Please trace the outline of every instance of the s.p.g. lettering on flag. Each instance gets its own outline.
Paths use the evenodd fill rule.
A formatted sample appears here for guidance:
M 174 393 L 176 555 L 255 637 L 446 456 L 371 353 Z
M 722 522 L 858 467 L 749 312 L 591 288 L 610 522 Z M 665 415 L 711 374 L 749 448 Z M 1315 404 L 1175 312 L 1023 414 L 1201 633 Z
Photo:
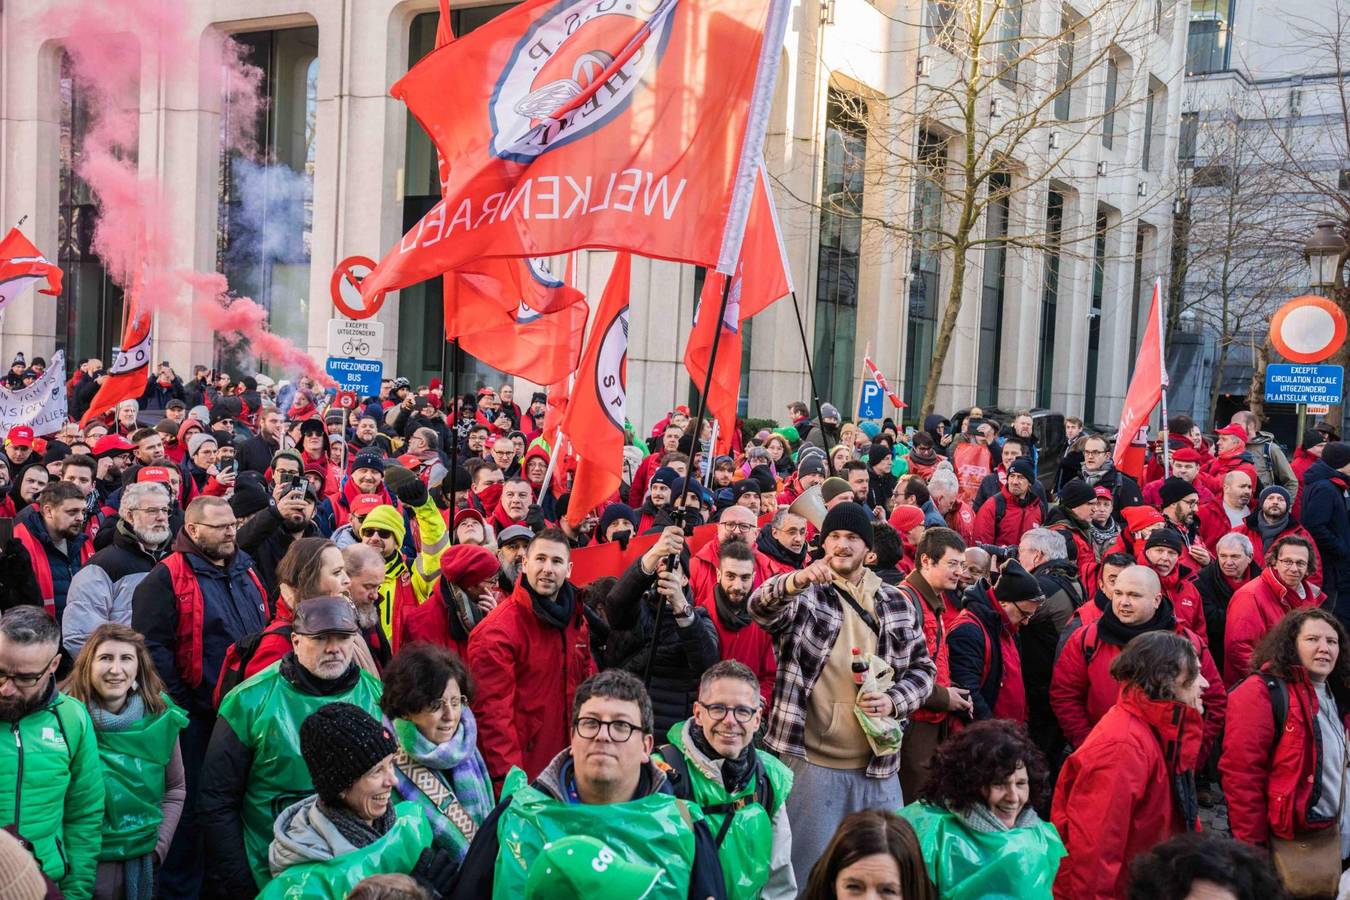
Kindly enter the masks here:
M 647 256 L 712 266 L 718 262 L 742 165 L 753 98 L 763 97 L 766 76 L 760 50 L 767 39 L 776 48 L 782 41 L 778 0 L 530 0 L 430 54 L 392 88 L 429 134 L 445 162 L 445 195 L 385 257 L 363 284 L 363 293 L 401 288 L 486 256 L 547 256 L 585 247 L 633 250 Z

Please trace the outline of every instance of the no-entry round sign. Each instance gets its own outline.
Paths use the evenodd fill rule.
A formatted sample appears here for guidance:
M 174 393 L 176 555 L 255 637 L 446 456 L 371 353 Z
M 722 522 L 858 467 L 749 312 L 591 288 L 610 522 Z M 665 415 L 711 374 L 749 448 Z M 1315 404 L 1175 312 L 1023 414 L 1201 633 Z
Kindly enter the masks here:
M 375 261 L 363 256 L 351 256 L 341 261 L 334 271 L 330 283 L 330 294 L 335 307 L 343 314 L 353 319 L 363 319 L 374 315 L 381 308 L 386 295 L 381 293 L 374 297 L 369 307 L 363 304 L 360 289 L 361 282 L 376 266 Z
M 1270 340 L 1277 352 L 1292 363 L 1318 363 L 1332 356 L 1344 343 L 1347 333 L 1347 321 L 1343 312 L 1330 300 L 1321 296 L 1307 295 L 1291 299 L 1278 310 L 1271 322 Z

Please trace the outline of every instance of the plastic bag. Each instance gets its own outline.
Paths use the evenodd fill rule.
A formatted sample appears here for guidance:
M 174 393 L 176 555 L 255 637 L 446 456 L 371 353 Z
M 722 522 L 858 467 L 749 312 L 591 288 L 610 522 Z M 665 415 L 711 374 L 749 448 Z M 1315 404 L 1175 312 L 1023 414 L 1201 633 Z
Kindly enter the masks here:
M 883 756 L 899 753 L 903 738 L 903 722 L 892 715 L 874 717 L 866 714 L 855 697 L 854 713 L 875 755 Z M 884 693 L 894 685 L 894 669 L 874 654 L 867 654 L 866 659 L 868 667 L 858 691 L 858 696 L 872 692 Z

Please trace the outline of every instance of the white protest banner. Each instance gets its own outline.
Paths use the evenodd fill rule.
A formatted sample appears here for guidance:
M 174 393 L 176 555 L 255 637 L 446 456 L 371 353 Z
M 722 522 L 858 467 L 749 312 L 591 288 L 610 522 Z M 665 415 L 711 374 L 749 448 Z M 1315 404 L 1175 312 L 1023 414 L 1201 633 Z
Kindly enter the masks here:
M 67 419 L 67 403 L 63 352 L 57 351 L 43 375 L 32 384 L 17 391 L 0 389 L 0 433 L 6 433 L 15 426 L 29 425 L 37 436 L 58 432 Z

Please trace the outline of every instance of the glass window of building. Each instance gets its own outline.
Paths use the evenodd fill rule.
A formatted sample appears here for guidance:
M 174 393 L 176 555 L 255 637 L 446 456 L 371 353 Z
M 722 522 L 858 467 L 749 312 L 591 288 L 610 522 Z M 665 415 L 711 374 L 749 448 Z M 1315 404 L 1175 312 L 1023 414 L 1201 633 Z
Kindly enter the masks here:
M 1045 231 L 1045 252 L 1036 403 L 1042 407 L 1050 407 L 1055 356 L 1055 338 L 1061 257 L 1060 243 L 1062 235 L 1064 215 L 1064 195 L 1052 190 L 1048 195 Z
M 1153 147 L 1153 136 L 1157 99 L 1157 93 L 1151 86 L 1147 95 L 1144 113 L 1143 143 L 1140 162 L 1141 169 L 1146 172 L 1150 171 Z
M 813 358 L 821 396 L 844 408 L 850 404 L 855 352 L 866 145 L 865 103 L 860 97 L 831 89 L 828 102 L 821 193 Z
M 987 222 L 986 236 L 989 240 L 984 252 L 977 367 L 976 398 L 979 405 L 998 405 L 999 381 L 1001 357 L 1002 323 L 1004 312 L 1007 247 L 1001 240 L 1006 238 L 1008 230 L 1010 176 L 1006 173 L 995 173 L 989 180 L 990 199 L 986 211 Z
M 1230 68 L 1231 39 L 1231 29 L 1236 9 L 1236 0 L 1191 0 L 1187 53 L 1187 74 L 1197 75 L 1223 71 Z
M 1012 87 L 1017 84 L 1019 56 L 1020 58 L 1023 11 L 1023 0 L 1001 0 L 1002 5 L 998 10 L 998 48 L 996 56 L 999 67 L 999 79 L 1005 86 Z
M 1112 149 L 1114 144 L 1115 123 L 1118 100 L 1119 65 L 1115 58 L 1109 57 L 1106 64 L 1105 81 L 1104 112 L 1102 123 L 1102 146 L 1107 149 Z
M 234 39 L 245 48 L 244 60 L 262 70 L 264 103 L 256 127 L 258 154 L 254 160 L 230 151 L 221 170 L 218 265 L 235 295 L 251 297 L 269 312 L 269 330 L 303 347 L 308 340 L 314 173 L 317 139 L 318 28 L 313 26 L 235 34 Z M 224 345 L 217 340 L 217 360 L 222 366 L 236 371 L 256 368 L 274 375 L 268 359 L 253 360 L 246 345 Z M 228 103 L 222 114 L 227 117 L 238 113 Z
M 1064 18 L 1061 22 L 1061 33 L 1059 37 L 1054 91 L 1053 113 L 1056 119 L 1063 121 L 1070 118 L 1072 107 L 1072 80 L 1074 73 L 1075 32 L 1073 23 Z
M 91 124 L 87 98 L 74 77 L 70 58 L 63 52 L 60 62 L 58 89 L 60 106 L 59 145 L 57 263 L 64 273 L 63 290 L 57 299 L 55 346 L 66 353 L 69 368 L 73 368 L 81 358 L 97 356 L 111 365 L 111 349 L 122 337 L 123 291 L 109 276 L 92 245 L 97 212 L 89 187 L 78 173 L 80 152 L 86 132 Z
M 398 305 L 398 355 L 400 372 L 415 382 L 426 383 L 441 376 L 447 345 L 444 335 L 443 280 L 438 276 L 400 290 Z M 412 228 L 440 199 L 440 186 L 435 152 L 429 137 L 413 116 L 407 116 L 402 228 L 404 232 Z M 434 11 L 416 15 L 409 27 L 409 69 L 434 49 L 439 13 Z M 514 3 L 452 10 L 452 26 L 455 34 L 462 36 L 511 8 Z M 462 392 L 481 383 L 499 385 L 503 377 L 499 371 L 462 352 L 458 364 Z
M 941 278 L 941 232 L 943 197 L 942 181 L 946 162 L 946 146 L 940 137 L 926 130 L 919 135 L 919 164 L 916 178 L 912 229 L 911 276 L 909 287 L 904 389 L 904 400 L 911 409 L 917 410 L 922 402 L 934 350 Z
M 1178 159 L 1179 165 L 1184 168 L 1193 168 L 1195 164 L 1198 139 L 1199 114 L 1195 112 L 1182 113 L 1179 138 Z

